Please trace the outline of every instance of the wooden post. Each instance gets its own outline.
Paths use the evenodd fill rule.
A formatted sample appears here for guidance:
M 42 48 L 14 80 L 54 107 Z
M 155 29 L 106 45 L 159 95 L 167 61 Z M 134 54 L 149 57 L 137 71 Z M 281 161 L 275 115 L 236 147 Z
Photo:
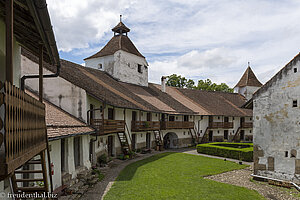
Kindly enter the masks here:
M 39 101 L 42 102 L 43 102 L 43 46 L 41 43 L 39 46 Z
M 7 0 L 5 1 L 5 5 L 6 19 L 5 17 L 6 23 L 6 81 L 11 82 L 9 83 L 13 84 L 13 0 Z

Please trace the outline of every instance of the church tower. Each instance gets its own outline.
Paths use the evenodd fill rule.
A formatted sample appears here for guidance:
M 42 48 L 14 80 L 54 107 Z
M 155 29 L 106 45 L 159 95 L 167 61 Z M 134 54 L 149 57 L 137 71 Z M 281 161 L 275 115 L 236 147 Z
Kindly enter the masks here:
M 89 57 L 84 59 L 86 67 L 89 67 L 104 71 L 120 81 L 134 84 L 144 86 L 148 86 L 148 64 L 145 58 L 137 49 L 128 36 L 130 30 L 122 21 L 121 15 L 120 17 L 120 21 L 112 30 L 114 34 L 110 41 L 98 52 L 93 55 Z
M 244 96 L 247 100 L 251 99 L 253 94 L 262 86 L 262 84 L 257 78 L 251 68 L 248 62 L 248 67 L 241 78 L 237 84 L 234 88 L 234 92 L 238 93 Z

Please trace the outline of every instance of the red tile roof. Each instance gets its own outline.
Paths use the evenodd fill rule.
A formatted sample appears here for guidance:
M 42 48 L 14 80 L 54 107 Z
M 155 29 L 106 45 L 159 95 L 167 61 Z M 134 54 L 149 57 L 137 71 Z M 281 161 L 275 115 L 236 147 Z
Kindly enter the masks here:
M 49 140 L 53 140 L 58 139 L 64 137 L 69 137 L 77 135 L 91 134 L 95 132 L 95 130 L 86 124 L 55 105 L 45 100 L 44 101 L 46 113 L 46 119 L 47 133 Z M 36 98 L 37 98 L 37 95 L 31 91 L 27 90 L 26 92 L 30 95 Z

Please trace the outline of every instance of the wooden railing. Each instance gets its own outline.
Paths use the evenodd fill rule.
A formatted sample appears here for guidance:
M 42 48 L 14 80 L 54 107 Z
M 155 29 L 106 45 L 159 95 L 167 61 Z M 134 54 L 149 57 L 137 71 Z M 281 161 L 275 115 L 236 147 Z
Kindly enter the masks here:
M 0 152 L 0 176 L 4 177 L 11 173 L 46 148 L 46 142 L 47 138 L 45 118 L 45 105 L 27 94 L 23 91 L 7 82 L 4 85 L 0 82 L 0 110 L 3 108 L 4 112 L 0 113 L 0 137 L 4 143 L 2 143 L 0 138 L 0 148 L 4 145 Z M 5 130 L 1 132 L 2 127 Z
M 171 129 L 190 129 L 194 128 L 194 122 L 182 121 L 162 121 L 161 124 L 161 128 L 162 130 Z
M 241 128 L 252 128 L 253 126 L 253 122 L 242 122 L 241 124 Z
M 124 132 L 125 130 L 125 121 L 123 120 L 113 120 L 103 119 L 105 120 L 99 119 L 91 119 L 90 122 L 93 127 L 97 129 L 98 133 L 98 135 L 100 135 L 112 133 Z
M 229 128 L 227 129 L 233 128 L 233 122 L 209 122 L 209 127 L 210 129 L 225 128 Z
M 160 122 L 158 121 L 132 121 L 131 126 L 131 130 L 136 132 L 139 131 L 144 131 L 155 130 L 159 130 L 160 128 Z

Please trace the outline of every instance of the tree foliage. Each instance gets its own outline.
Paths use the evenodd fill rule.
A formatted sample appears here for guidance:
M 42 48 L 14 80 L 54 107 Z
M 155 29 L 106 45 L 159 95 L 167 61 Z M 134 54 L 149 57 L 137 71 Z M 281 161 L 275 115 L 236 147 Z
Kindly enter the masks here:
M 233 89 L 231 88 L 225 83 L 218 84 L 214 83 L 209 79 L 203 80 L 198 80 L 198 82 L 196 86 L 195 83 L 192 79 L 187 79 L 181 75 L 173 74 L 169 76 L 168 75 L 167 85 L 170 86 L 182 88 L 197 89 L 199 90 L 214 91 L 233 92 Z

